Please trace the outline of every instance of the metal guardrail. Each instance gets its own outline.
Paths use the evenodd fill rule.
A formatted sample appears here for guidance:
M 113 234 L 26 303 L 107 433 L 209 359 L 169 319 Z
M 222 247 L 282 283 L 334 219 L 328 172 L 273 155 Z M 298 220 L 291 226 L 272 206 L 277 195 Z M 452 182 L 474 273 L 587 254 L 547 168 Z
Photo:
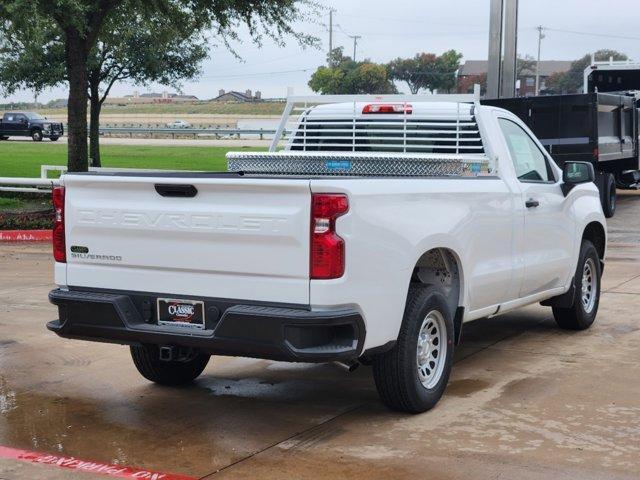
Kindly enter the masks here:
M 174 139 L 176 135 L 193 135 L 195 139 L 200 136 L 229 137 L 235 137 L 240 138 L 244 135 L 251 135 L 258 136 L 262 140 L 265 136 L 272 137 L 278 132 L 273 129 L 220 129 L 198 128 L 168 128 L 134 127 L 104 127 L 100 128 L 100 134 L 127 134 L 131 136 L 144 134 L 151 135 L 171 135 Z
M 0 178 L 0 191 L 5 192 L 36 193 L 45 193 L 50 192 L 52 188 L 60 184 L 60 180 L 48 178 L 49 171 L 61 172 L 60 174 L 66 173 L 68 167 L 53 165 L 41 165 L 40 178 L 1 177 Z M 159 170 L 138 169 L 116 168 L 102 168 L 90 167 L 89 171 L 161 171 Z
M 0 177 L 0 191 L 6 192 L 35 193 L 49 192 L 55 186 L 60 185 L 59 179 L 35 178 L 3 177 Z
M 36 193 L 43 193 L 50 192 L 52 188 L 60 184 L 60 180 L 56 179 L 48 178 L 50 172 L 54 171 L 63 174 L 67 172 L 67 166 L 51 165 L 41 165 L 40 178 L 1 177 L 0 178 L 0 191 L 7 192 Z M 161 172 L 167 170 L 155 169 L 117 168 L 101 167 L 89 167 L 89 171 L 114 172 Z

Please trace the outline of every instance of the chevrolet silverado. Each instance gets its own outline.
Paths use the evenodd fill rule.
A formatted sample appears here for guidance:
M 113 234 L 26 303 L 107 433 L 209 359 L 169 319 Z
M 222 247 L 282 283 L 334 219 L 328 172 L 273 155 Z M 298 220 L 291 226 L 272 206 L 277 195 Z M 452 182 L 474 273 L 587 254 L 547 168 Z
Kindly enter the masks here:
M 472 96 L 362 96 L 290 98 L 270 152 L 228 153 L 228 173 L 162 172 L 94 172 L 64 175 L 52 194 L 57 215 L 53 235 L 56 289 L 50 293 L 50 301 L 58 307 L 60 317 L 47 327 L 62 337 L 129 345 L 134 364 L 144 377 L 164 385 L 189 383 L 201 374 L 212 355 L 244 356 L 295 362 L 339 362 L 345 365 L 370 364 L 382 401 L 391 408 L 414 413 L 431 409 L 443 395 L 465 322 L 498 315 L 538 302 L 550 307 L 560 328 L 575 330 L 589 329 L 597 315 L 606 244 L 605 221 L 591 163 L 566 161 L 561 170 L 524 123 L 506 110 L 481 104 Z M 284 150 L 278 150 L 278 141 L 296 104 L 301 112 Z

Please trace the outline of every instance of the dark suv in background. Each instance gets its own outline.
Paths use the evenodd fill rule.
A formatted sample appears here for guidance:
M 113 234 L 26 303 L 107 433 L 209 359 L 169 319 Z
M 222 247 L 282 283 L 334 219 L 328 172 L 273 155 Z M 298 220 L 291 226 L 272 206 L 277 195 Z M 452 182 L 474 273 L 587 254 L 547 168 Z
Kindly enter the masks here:
M 10 137 L 17 136 L 28 136 L 37 142 L 41 141 L 45 138 L 49 138 L 52 141 L 57 141 L 63 134 L 63 125 L 59 122 L 52 122 L 45 117 L 37 113 L 31 112 L 9 112 L 4 114 L 0 122 L 0 140 L 6 140 Z

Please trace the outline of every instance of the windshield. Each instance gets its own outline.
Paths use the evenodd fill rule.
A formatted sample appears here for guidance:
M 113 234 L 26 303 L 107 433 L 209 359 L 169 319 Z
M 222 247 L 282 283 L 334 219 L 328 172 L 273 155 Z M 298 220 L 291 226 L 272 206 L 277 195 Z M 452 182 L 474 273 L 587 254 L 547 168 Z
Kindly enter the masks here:
M 44 120 L 45 118 L 45 117 L 39 114 L 31 112 L 27 112 L 29 113 L 25 113 L 25 115 L 28 119 L 33 120 Z

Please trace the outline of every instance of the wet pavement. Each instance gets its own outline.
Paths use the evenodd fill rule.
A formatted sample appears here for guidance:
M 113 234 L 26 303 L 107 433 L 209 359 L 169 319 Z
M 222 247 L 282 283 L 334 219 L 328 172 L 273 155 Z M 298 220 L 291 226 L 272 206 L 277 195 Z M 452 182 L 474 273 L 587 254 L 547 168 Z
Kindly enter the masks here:
M 241 358 L 215 357 L 193 387 L 174 389 L 152 385 L 138 375 L 125 347 L 61 339 L 45 330 L 44 324 L 57 315 L 46 297 L 52 286 L 52 267 L 48 245 L 0 245 L 0 446 L 74 457 L 87 460 L 210 479 L 258 478 L 262 479 L 411 478 L 625 479 L 640 478 L 640 213 L 640 194 L 627 194 L 620 197 L 619 211 L 610 224 L 611 240 L 598 321 L 590 331 L 574 333 L 557 330 L 550 309 L 535 305 L 500 317 L 465 325 L 463 344 L 458 348 L 451 383 L 436 409 L 415 417 L 387 411 L 379 402 L 368 366 L 350 374 L 333 365 L 290 364 Z M 101 478 L 95 475 L 4 459 L 0 459 L 0 479 Z

